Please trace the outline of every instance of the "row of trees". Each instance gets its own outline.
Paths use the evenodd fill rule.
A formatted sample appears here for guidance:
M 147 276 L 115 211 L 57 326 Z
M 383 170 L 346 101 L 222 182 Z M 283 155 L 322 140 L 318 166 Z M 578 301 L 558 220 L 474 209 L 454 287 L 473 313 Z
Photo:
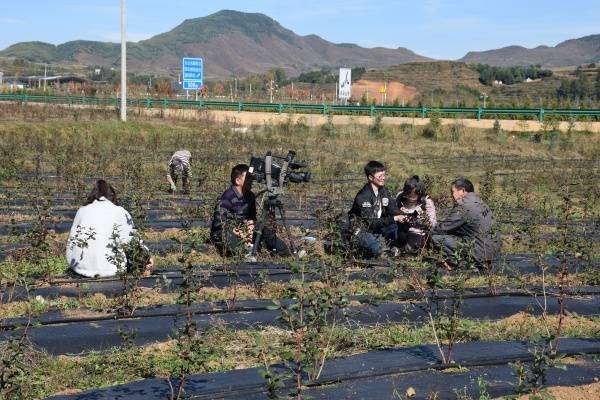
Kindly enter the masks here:
M 562 80 L 561 84 L 557 90 L 557 97 L 561 99 L 589 99 L 594 98 L 600 102 L 600 68 L 597 71 L 595 82 L 590 79 L 587 74 L 580 70 L 577 71 L 576 79 L 568 80 L 566 79 Z
M 501 81 L 505 84 L 512 84 L 522 82 L 528 78 L 533 79 L 543 78 L 552 76 L 552 71 L 547 69 L 542 69 L 540 65 L 506 67 L 498 67 L 485 64 L 477 64 L 476 68 L 479 73 L 479 80 L 482 84 L 490 86 L 493 85 L 494 81 Z

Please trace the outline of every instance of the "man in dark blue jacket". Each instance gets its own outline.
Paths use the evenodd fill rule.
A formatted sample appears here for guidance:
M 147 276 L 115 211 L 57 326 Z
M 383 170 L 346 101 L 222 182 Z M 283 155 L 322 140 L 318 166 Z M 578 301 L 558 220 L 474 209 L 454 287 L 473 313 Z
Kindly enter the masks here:
M 255 235 L 256 209 L 256 196 L 251 190 L 251 184 L 252 178 L 249 172 L 249 166 L 245 164 L 238 164 L 231 171 L 231 185 L 219 198 L 215 207 L 211 227 L 211 240 L 223 255 L 227 256 L 236 255 L 246 255 L 246 260 L 255 261 L 250 253 Z M 289 248 L 281 239 L 277 238 L 275 222 L 272 220 L 264 226 L 261 242 L 269 251 L 286 257 L 291 254 Z
M 396 222 L 402 222 L 404 218 L 397 206 L 394 198 L 385 187 L 386 169 L 384 165 L 377 161 L 369 161 L 363 169 L 368 181 L 356 196 L 352 207 L 349 212 L 349 216 L 352 233 L 356 238 L 360 250 L 370 257 L 379 257 L 383 252 L 386 245 L 393 246 L 397 240 L 398 230 Z

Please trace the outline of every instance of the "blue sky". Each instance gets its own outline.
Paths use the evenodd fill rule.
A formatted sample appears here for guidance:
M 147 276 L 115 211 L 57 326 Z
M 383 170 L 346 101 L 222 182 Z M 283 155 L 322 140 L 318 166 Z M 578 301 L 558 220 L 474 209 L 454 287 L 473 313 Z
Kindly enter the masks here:
M 139 41 L 170 30 L 186 19 L 204 16 L 223 9 L 263 13 L 275 19 L 285 27 L 301 35 L 316 34 L 332 42 L 352 42 L 367 47 L 383 46 L 392 48 L 405 47 L 425 56 L 446 59 L 458 59 L 470 50 L 486 50 L 516 44 L 531 48 L 542 44 L 553 46 L 564 40 L 592 34 L 600 34 L 600 0 L 512 0 L 496 1 L 474 0 L 394 0 L 309 0 L 297 1 L 275 0 L 221 0 L 215 1 L 193 0 L 127 0 L 128 18 L 128 41 Z M 4 0 L 0 8 L 0 50 L 16 42 L 36 40 L 57 44 L 78 39 L 119 42 L 120 0 L 24 0 L 17 2 Z

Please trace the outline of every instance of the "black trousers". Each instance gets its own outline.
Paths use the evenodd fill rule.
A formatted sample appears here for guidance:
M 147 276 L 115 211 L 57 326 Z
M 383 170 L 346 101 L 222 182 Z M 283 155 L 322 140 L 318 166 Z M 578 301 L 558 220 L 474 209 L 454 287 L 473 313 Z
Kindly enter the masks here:
M 251 250 L 241 238 L 233 232 L 233 228 L 226 227 L 221 231 L 213 232 L 211 235 L 211 240 L 223 256 L 242 256 L 246 254 Z M 278 237 L 275 230 L 265 226 L 258 249 L 263 248 L 273 254 L 286 257 L 292 254 L 288 245 Z
M 427 235 L 422 235 L 414 232 L 406 231 L 399 231 L 398 234 L 397 245 L 399 249 L 403 252 L 410 253 L 416 253 L 420 250 L 426 245 L 427 241 Z

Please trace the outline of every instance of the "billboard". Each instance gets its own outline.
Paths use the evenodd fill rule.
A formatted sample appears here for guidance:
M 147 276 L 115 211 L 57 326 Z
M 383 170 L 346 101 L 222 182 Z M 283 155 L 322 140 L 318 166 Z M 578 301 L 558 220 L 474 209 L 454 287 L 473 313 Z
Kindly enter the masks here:
M 351 69 L 347 68 L 340 68 L 339 72 L 338 97 L 339 99 L 348 100 L 351 96 Z

